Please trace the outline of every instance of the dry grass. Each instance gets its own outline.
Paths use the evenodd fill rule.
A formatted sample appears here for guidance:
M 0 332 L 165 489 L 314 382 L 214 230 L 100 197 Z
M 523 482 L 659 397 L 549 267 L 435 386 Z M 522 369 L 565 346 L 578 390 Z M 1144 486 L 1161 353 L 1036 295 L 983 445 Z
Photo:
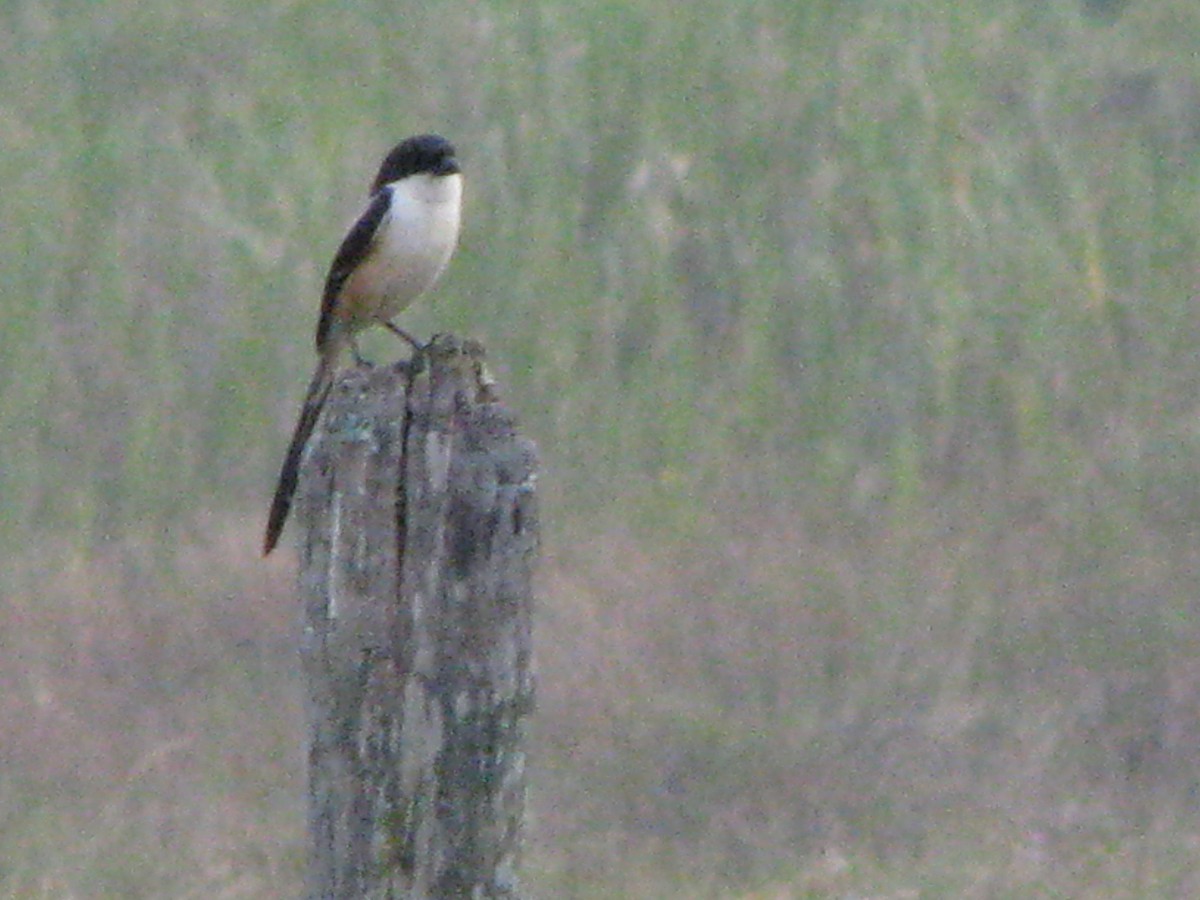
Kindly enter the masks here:
M 1047 577 L 1061 568 L 1060 549 L 1036 528 L 999 545 L 933 514 L 900 532 L 817 529 L 780 505 L 747 511 L 724 499 L 672 540 L 611 524 L 550 534 L 539 589 L 540 710 L 536 718 L 528 871 L 537 896 L 811 897 L 875 891 L 871 896 L 995 896 L 1001 885 L 1092 896 L 1171 896 L 1169 886 L 1186 884 L 1197 827 L 1184 799 L 1193 782 L 1187 764 L 1196 733 L 1196 666 L 1181 655 L 1148 670 L 1131 658 L 1101 669 L 1082 648 L 1061 647 L 1057 663 L 1043 651 L 1038 619 L 1084 601 Z M 51 546 L 9 573 L 0 721 L 5 739 L 1 890 L 22 897 L 287 897 L 297 895 L 303 855 L 303 739 L 288 556 L 264 563 L 253 554 L 257 521 L 211 519 L 172 539 L 172 549 L 130 541 L 85 555 Z M 1181 574 L 1165 556 L 1158 561 L 1161 587 Z M 1028 629 L 1021 646 L 1004 633 L 1015 621 Z M 999 572 L 1025 571 L 1006 588 Z M 1110 623 L 1109 645 L 1123 632 Z
M 252 558 L 252 542 L 225 523 L 185 537 L 186 544 L 171 552 L 133 542 L 105 548 L 88 558 L 64 548 L 49 547 L 10 576 L 3 617 L 7 625 L 0 715 L 5 735 L 3 856 L 9 861 L 0 883 L 10 897 L 295 897 L 303 822 L 300 699 L 292 668 L 294 622 L 281 563 L 267 567 Z

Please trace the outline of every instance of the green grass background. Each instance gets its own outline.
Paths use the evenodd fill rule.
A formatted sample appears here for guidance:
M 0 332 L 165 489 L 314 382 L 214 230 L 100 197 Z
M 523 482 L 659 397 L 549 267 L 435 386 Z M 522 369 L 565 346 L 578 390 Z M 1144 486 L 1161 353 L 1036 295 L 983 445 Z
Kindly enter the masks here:
M 13 0 L 0 8 L 0 281 L 5 327 L 0 389 L 2 573 L 0 691 L 0 892 L 17 897 L 295 897 L 303 868 L 303 773 L 290 561 L 254 559 L 272 479 L 308 375 L 321 278 L 383 152 L 406 134 L 436 129 L 458 143 L 469 186 L 463 244 L 441 286 L 404 316 L 405 328 L 482 338 L 507 398 L 542 449 L 546 552 L 540 589 L 541 708 L 535 727 L 527 881 L 541 897 L 1200 896 L 1197 844 L 1199 411 L 1200 8 L 1184 0 L 618 2 L 418 2 Z

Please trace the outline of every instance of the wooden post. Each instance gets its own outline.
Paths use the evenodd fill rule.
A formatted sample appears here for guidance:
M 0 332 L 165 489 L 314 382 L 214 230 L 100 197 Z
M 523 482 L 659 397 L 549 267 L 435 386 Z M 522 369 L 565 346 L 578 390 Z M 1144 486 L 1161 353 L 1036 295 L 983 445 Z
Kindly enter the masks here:
M 305 616 L 302 655 L 307 683 L 310 785 L 308 896 L 310 900 L 520 898 L 516 869 L 524 807 L 525 719 L 534 704 L 531 659 L 531 570 L 539 536 L 535 497 L 536 449 L 515 432 L 512 415 L 496 401 L 479 346 L 444 336 L 435 339 L 417 367 L 354 369 L 340 376 L 310 447 L 301 476 L 299 515 L 302 526 L 300 584 Z

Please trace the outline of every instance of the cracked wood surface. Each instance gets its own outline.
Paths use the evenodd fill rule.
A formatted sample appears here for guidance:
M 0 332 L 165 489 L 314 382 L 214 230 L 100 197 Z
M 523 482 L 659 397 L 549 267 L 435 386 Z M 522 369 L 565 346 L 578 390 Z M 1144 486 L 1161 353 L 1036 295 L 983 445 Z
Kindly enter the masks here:
M 532 567 L 537 549 L 536 448 L 516 432 L 512 414 L 497 401 L 478 346 L 441 336 L 422 354 L 421 365 L 351 369 L 339 377 L 303 464 L 298 508 L 301 537 L 299 586 L 305 615 L 301 654 L 308 691 L 310 898 L 519 898 L 517 872 L 525 789 L 525 719 L 533 707 L 534 687 L 531 661 Z

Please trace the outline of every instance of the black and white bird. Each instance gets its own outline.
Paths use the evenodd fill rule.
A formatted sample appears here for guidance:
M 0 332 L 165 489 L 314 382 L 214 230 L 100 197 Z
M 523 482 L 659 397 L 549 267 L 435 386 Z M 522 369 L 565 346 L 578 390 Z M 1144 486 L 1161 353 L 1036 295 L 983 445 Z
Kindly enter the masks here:
M 424 134 L 403 140 L 387 154 L 371 186 L 368 206 L 351 228 L 336 253 L 326 278 L 316 336 L 318 362 L 280 473 L 267 524 L 263 548 L 264 556 L 274 549 L 287 519 L 298 478 L 300 460 L 330 391 L 338 365 L 349 350 L 357 358 L 357 333 L 379 323 L 411 342 L 411 338 L 390 321 L 436 282 L 448 263 L 459 238 L 463 181 L 454 147 L 440 135 Z

